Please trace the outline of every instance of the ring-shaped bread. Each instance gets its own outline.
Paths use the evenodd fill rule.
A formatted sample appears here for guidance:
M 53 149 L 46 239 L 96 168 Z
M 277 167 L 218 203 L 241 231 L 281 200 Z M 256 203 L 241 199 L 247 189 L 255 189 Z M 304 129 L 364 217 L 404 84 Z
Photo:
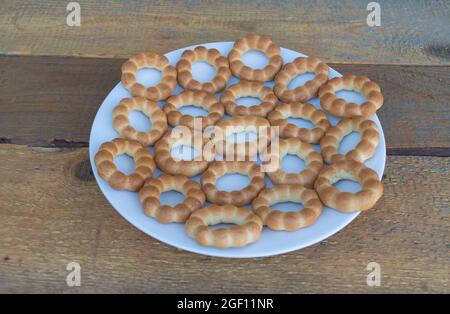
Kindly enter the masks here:
M 269 188 L 263 189 L 253 201 L 252 206 L 255 212 L 271 230 L 282 230 L 293 231 L 314 224 L 322 212 L 323 206 L 317 194 L 314 190 L 306 188 L 301 185 L 295 184 L 293 185 L 277 185 L 273 188 Z M 303 203 L 303 208 L 299 211 L 282 211 L 273 209 L 270 207 L 278 202 L 292 202 Z
M 136 140 L 140 142 L 144 146 L 148 146 L 153 144 L 167 131 L 167 118 L 165 113 L 158 107 L 156 103 L 142 97 L 135 97 L 131 98 L 123 98 L 113 110 L 113 128 L 119 133 L 122 138 Z M 131 124 L 129 120 L 129 114 L 133 111 L 140 111 L 148 117 L 152 124 L 150 131 L 137 131 Z
M 218 121 L 215 126 L 216 128 L 222 130 L 221 136 L 211 140 L 214 142 L 216 153 L 223 158 L 230 161 L 236 161 L 247 160 L 265 151 L 270 143 L 272 136 L 270 128 L 270 123 L 265 118 L 254 116 L 234 116 L 229 119 Z M 256 134 L 256 139 L 241 142 L 237 141 L 233 141 L 227 137 L 236 134 L 243 134 L 246 133 L 251 133 Z
M 154 158 L 157 165 L 161 170 L 169 174 L 175 175 L 178 174 L 184 175 L 189 177 L 197 175 L 205 171 L 208 166 L 208 162 L 203 155 L 204 138 L 200 136 L 196 137 L 192 131 L 185 134 L 177 132 L 177 128 L 173 130 L 169 131 L 158 141 L 154 144 Z M 181 146 L 192 146 L 199 154 L 191 160 L 184 160 L 180 158 L 173 157 L 171 154 L 172 149 Z
M 272 80 L 282 67 L 283 63 L 280 48 L 277 44 L 273 42 L 270 36 L 264 35 L 256 35 L 252 34 L 236 41 L 232 49 L 229 53 L 228 58 L 233 75 L 243 80 L 264 82 Z M 268 59 L 268 65 L 261 69 L 254 69 L 244 64 L 242 58 L 245 53 L 250 50 L 256 50 L 260 51 L 266 55 Z
M 320 142 L 322 156 L 327 163 L 333 163 L 347 159 L 352 159 L 361 162 L 363 162 L 373 156 L 380 141 L 380 137 L 378 132 L 376 123 L 371 120 L 367 120 L 363 117 L 357 117 L 353 118 L 344 118 L 335 125 L 330 128 Z M 340 144 L 344 137 L 352 132 L 356 132 L 360 133 L 361 137 L 360 141 L 356 144 L 355 148 L 349 151 L 345 154 L 340 154 L 338 150 Z
M 242 206 L 251 202 L 265 186 L 264 172 L 262 172 L 260 166 L 252 162 L 237 162 L 215 161 L 209 164 L 209 167 L 202 175 L 200 179 L 201 185 L 208 201 L 212 203 L 221 205 L 226 204 L 232 204 L 238 206 Z M 233 174 L 235 173 L 246 175 L 250 178 L 250 183 L 244 188 L 240 190 L 228 191 L 224 191 L 220 190 L 216 187 L 216 183 L 219 178 L 226 174 Z
M 297 102 L 295 103 L 287 103 L 277 106 L 267 117 L 272 126 L 279 126 L 279 132 L 281 137 L 286 138 L 298 138 L 304 142 L 313 143 L 318 143 L 330 126 L 328 119 L 325 113 L 310 104 Z M 311 129 L 299 127 L 292 123 L 288 122 L 287 118 L 299 118 L 311 121 L 315 127 Z
M 253 242 L 257 241 L 260 236 L 263 225 L 261 219 L 248 208 L 238 207 L 231 205 L 211 205 L 197 210 L 191 214 L 190 218 L 186 221 L 185 230 L 188 235 L 200 244 L 206 246 L 212 246 L 220 248 L 241 247 Z M 236 225 L 228 228 L 214 229 L 208 226 L 221 223 L 231 223 Z
M 168 123 L 173 126 L 182 125 L 192 128 L 199 126 L 203 129 L 210 125 L 214 124 L 224 116 L 224 106 L 216 100 L 214 95 L 204 91 L 186 90 L 179 94 L 169 97 L 164 105 L 163 109 L 167 115 Z M 182 114 L 179 110 L 180 108 L 191 105 L 200 107 L 208 111 L 208 116 L 194 116 L 187 114 Z
M 292 62 L 285 65 L 275 78 L 274 92 L 281 101 L 286 102 L 304 102 L 310 99 L 317 96 L 320 87 L 324 85 L 328 80 L 329 68 L 326 64 L 316 57 L 299 57 Z M 288 89 L 289 82 L 298 75 L 310 72 L 314 73 L 315 77 L 304 84 L 293 89 Z
M 163 100 L 168 98 L 177 85 L 177 70 L 171 65 L 166 57 L 154 52 L 149 51 L 138 53 L 134 55 L 122 65 L 122 71 L 121 82 L 129 91 L 134 96 L 144 97 L 150 100 L 155 101 Z M 157 85 L 146 87 L 137 81 L 136 74 L 141 68 L 153 68 L 159 70 L 161 73 L 161 80 Z
M 205 196 L 199 185 L 196 181 L 192 180 L 185 176 L 181 175 L 174 175 L 163 174 L 156 178 L 150 178 L 145 181 L 144 185 L 139 191 L 138 196 L 145 214 L 154 218 L 162 223 L 184 223 L 194 211 L 202 207 L 205 201 Z M 164 205 L 161 204 L 161 194 L 168 191 L 176 191 L 182 193 L 184 196 L 184 200 L 180 203 L 174 206 Z
M 238 83 L 234 84 L 229 87 L 221 94 L 220 101 L 224 106 L 227 114 L 232 116 L 237 115 L 247 115 L 265 117 L 277 104 L 278 100 L 271 88 L 265 86 L 261 83 L 252 81 L 241 81 Z M 249 107 L 237 104 L 236 100 L 242 97 L 252 97 L 260 99 L 261 103 Z
M 118 138 L 102 144 L 96 154 L 94 160 L 98 173 L 103 179 L 107 181 L 112 188 L 119 190 L 138 191 L 142 186 L 147 178 L 151 177 L 156 167 L 155 163 L 149 150 L 141 145 L 138 141 L 137 141 Z M 122 154 L 126 154 L 134 159 L 134 163 L 135 171 L 128 175 L 118 170 L 114 162 L 114 158 Z
M 335 116 L 342 117 L 349 117 L 362 116 L 367 118 L 376 113 L 376 111 L 382 107 L 384 100 L 383 94 L 381 92 L 380 86 L 366 77 L 348 74 L 341 77 L 336 77 L 330 80 L 319 89 L 320 104 L 323 109 Z M 340 90 L 349 90 L 361 93 L 366 99 L 361 105 L 352 102 L 348 102 L 341 98 L 337 98 L 336 92 Z
M 191 50 L 184 51 L 176 65 L 176 67 L 178 74 L 178 81 L 181 86 L 189 90 L 202 90 L 206 92 L 214 94 L 215 93 L 223 90 L 231 77 L 231 71 L 227 57 L 221 55 L 219 51 L 213 48 L 209 49 L 203 46 L 199 46 Z M 212 80 L 208 82 L 202 83 L 193 78 L 192 67 L 195 62 L 206 62 L 215 68 L 216 73 Z
M 266 156 L 264 160 L 271 160 L 271 158 L 275 158 L 276 164 L 275 170 L 266 173 L 274 184 L 300 184 L 308 188 L 312 187 L 317 176 L 323 166 L 323 159 L 320 153 L 316 152 L 311 145 L 296 138 L 289 138 L 287 139 L 280 139 L 277 148 L 273 143 L 265 154 L 271 153 L 271 157 L 270 158 Z M 306 169 L 304 169 L 298 173 L 290 173 L 283 171 L 281 166 L 282 160 L 287 155 L 295 155 L 302 159 L 306 165 Z
M 327 206 L 343 212 L 350 212 L 371 209 L 383 194 L 383 185 L 375 171 L 367 167 L 362 163 L 352 160 L 345 160 L 330 165 L 322 169 L 315 183 L 315 188 L 323 204 Z M 341 180 L 352 180 L 360 183 L 362 187 L 361 191 L 354 193 L 341 191 L 332 185 Z

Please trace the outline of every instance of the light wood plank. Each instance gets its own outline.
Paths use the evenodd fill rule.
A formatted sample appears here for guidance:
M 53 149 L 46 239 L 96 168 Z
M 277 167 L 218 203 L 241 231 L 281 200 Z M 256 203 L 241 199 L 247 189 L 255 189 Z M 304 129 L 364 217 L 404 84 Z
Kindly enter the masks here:
M 141 0 L 132 2 L 116 0 L 79 1 L 81 8 L 81 27 L 69 27 L 66 23 L 66 6 L 68 2 L 49 0 L 34 1 L 18 0 L 6 0 L 1 3 L 2 11 L 0 18 L 0 53 L 27 55 L 58 55 L 108 57 L 128 57 L 135 52 L 148 49 L 165 52 L 193 44 L 217 41 L 232 41 L 251 33 L 270 34 L 281 46 L 310 54 L 315 54 L 328 62 L 345 63 L 402 64 L 428 65 L 450 64 L 449 40 L 450 36 L 450 5 L 448 1 L 378 1 L 381 6 L 381 27 L 368 27 L 366 20 L 369 13 L 366 9 L 368 1 L 358 0 L 329 2 L 325 1 L 246 1 L 242 0 L 228 1 L 151 1 Z

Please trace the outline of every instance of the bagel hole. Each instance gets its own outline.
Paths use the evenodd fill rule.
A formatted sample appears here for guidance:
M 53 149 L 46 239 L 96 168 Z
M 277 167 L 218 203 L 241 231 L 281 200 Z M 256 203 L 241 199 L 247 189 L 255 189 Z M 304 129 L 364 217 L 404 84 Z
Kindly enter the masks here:
M 227 136 L 226 140 L 231 143 L 242 143 L 256 141 L 258 137 L 256 132 L 238 132 L 237 133 L 233 133 L 228 136 Z
M 261 99 L 254 97 L 249 96 L 247 97 L 241 97 L 236 99 L 235 102 L 237 104 L 241 106 L 247 107 L 251 107 L 259 105 L 261 103 Z
M 234 226 L 238 224 L 230 223 L 220 223 L 218 224 L 208 226 L 213 230 L 217 230 L 220 229 L 229 228 Z
M 120 155 L 116 155 L 114 159 L 114 162 L 118 170 L 122 172 L 126 175 L 128 175 L 134 172 L 135 170 L 135 166 L 134 159 L 128 155 L 126 154 L 122 154 Z
M 162 72 L 155 68 L 140 68 L 136 73 L 136 78 L 138 82 L 146 87 L 155 86 L 161 82 L 162 76 Z
M 217 73 L 215 67 L 208 63 L 204 61 L 198 61 L 194 63 L 193 63 L 191 71 L 192 71 L 192 77 L 196 80 L 201 83 L 211 82 Z
M 337 98 L 342 99 L 348 102 L 356 103 L 356 104 L 360 105 L 366 101 L 366 97 L 361 94 L 361 93 L 351 90 L 345 89 L 343 89 L 335 92 L 335 94 Z
M 179 112 L 183 114 L 184 115 L 190 115 L 195 117 L 200 116 L 206 116 L 208 115 L 208 111 L 205 109 L 199 106 L 191 104 L 191 105 L 184 106 L 179 109 Z
M 288 123 L 294 124 L 296 126 L 300 128 L 312 129 L 316 126 L 310 121 L 302 118 L 296 117 L 289 117 L 286 119 Z
M 356 147 L 357 143 L 361 140 L 361 134 L 358 132 L 354 131 L 344 136 L 340 143 L 338 148 L 338 152 L 341 154 L 345 154 Z
M 238 173 L 228 173 L 218 178 L 216 182 L 216 186 L 219 191 L 224 191 L 228 192 L 241 190 L 248 186 L 250 183 L 250 178 L 246 175 L 245 175 Z
M 142 132 L 146 132 L 150 130 L 152 126 L 152 124 L 151 119 L 147 116 L 141 111 L 135 110 L 134 110 L 130 112 L 128 117 L 129 117 L 130 124 L 138 131 Z
M 306 73 L 301 73 L 293 77 L 290 81 L 287 87 L 289 90 L 297 88 L 297 87 L 305 85 L 308 81 L 313 80 L 315 77 L 315 73 L 313 72 L 304 72 Z
M 254 69 L 262 69 L 266 67 L 269 63 L 269 59 L 266 54 L 265 54 L 261 51 L 253 49 L 250 49 L 242 55 L 242 62 L 247 66 Z
M 281 161 L 281 170 L 286 173 L 299 173 L 303 170 L 306 169 L 306 163 L 299 157 L 295 155 L 287 154 L 289 155 L 284 156 Z
M 285 212 L 297 212 L 301 211 L 304 207 L 302 203 L 298 202 L 297 202 L 285 201 L 287 202 L 282 202 L 276 203 L 270 207 L 273 209 Z
M 162 205 L 175 206 L 183 202 L 184 200 L 184 196 L 181 192 L 173 190 L 169 190 L 162 193 L 161 192 L 160 199 L 160 204 Z
M 193 146 L 187 145 L 180 145 L 178 146 L 173 146 L 170 152 L 170 155 L 174 158 L 181 160 L 188 160 L 186 161 L 192 160 L 198 156 L 199 155 L 199 151 L 195 148 Z
M 333 187 L 334 186 L 342 192 L 347 192 L 356 193 L 362 190 L 361 184 L 359 182 L 349 179 L 342 179 L 335 182 L 333 183 Z

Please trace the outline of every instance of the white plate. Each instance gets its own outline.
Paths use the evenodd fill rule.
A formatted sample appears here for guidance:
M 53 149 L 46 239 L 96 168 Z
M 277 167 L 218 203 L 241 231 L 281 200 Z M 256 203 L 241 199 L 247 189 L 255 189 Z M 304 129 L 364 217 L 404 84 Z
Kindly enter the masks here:
M 92 126 L 89 145 L 91 165 L 99 187 L 113 207 L 127 220 L 136 227 L 151 236 L 163 242 L 181 249 L 201 254 L 224 257 L 245 258 L 275 255 L 300 249 L 312 245 L 325 239 L 343 228 L 359 215 L 359 212 L 349 213 L 341 213 L 327 207 L 314 225 L 294 232 L 284 232 L 274 231 L 264 228 L 260 238 L 257 242 L 241 248 L 218 249 L 199 245 L 185 234 L 183 224 L 160 224 L 155 220 L 144 215 L 136 193 L 124 191 L 117 191 L 109 187 L 108 183 L 99 177 L 93 160 L 96 152 L 101 144 L 118 136 L 112 125 L 112 110 L 122 98 L 131 96 L 120 82 L 108 95 L 100 106 Z M 375 170 L 381 179 L 385 166 L 386 152 L 384 135 L 379 119 L 375 116 L 371 119 L 376 122 L 381 140 L 373 157 L 365 162 L 367 166 Z M 227 55 L 233 44 L 231 41 L 215 43 L 201 44 L 205 47 L 218 49 L 223 55 Z M 155 83 L 158 79 L 157 73 L 150 70 L 144 70 L 138 74 L 138 79 L 146 83 Z M 262 67 L 266 61 L 255 53 L 250 53 L 244 58 L 249 65 Z M 296 58 L 305 55 L 282 47 L 281 52 L 285 63 L 290 62 Z M 191 46 L 167 53 L 166 56 L 172 65 L 176 64 L 183 51 L 187 49 L 192 49 L 196 46 Z M 241 180 L 228 177 L 220 182 L 219 187 L 235 188 L 242 184 Z M 340 150 L 347 150 L 358 141 L 358 135 L 352 133 L 343 141 Z M 128 171 L 133 169 L 132 162 L 125 157 L 117 157 L 116 161 L 119 168 Z M 347 191 L 356 191 L 358 185 L 349 181 L 341 181 L 336 186 Z M 194 69 L 194 75 L 198 75 L 199 79 L 208 79 L 211 74 L 205 66 Z M 283 161 L 283 167 L 287 170 L 301 167 L 301 163 L 288 158 Z M 355 93 L 342 91 L 340 97 L 357 102 L 362 100 L 360 95 Z M 137 128 L 148 126 L 148 122 L 131 115 L 132 124 Z M 169 192 L 165 197 L 169 204 L 178 199 L 173 192 Z M 300 77 L 292 82 L 293 87 L 305 81 L 305 77 Z M 342 75 L 331 68 L 330 78 Z M 315 98 L 308 101 L 319 108 L 319 100 Z M 329 116 L 331 123 L 335 124 L 339 119 L 335 117 Z M 287 209 L 293 204 L 286 204 L 278 209 Z M 229 84 L 235 83 L 239 80 L 233 77 Z M 178 86 L 174 93 L 178 93 L 183 90 Z M 273 87 L 273 81 L 266 84 Z M 268 186 L 273 185 L 267 178 Z M 158 170 L 154 176 L 160 175 Z M 199 180 L 198 176 L 193 179 Z

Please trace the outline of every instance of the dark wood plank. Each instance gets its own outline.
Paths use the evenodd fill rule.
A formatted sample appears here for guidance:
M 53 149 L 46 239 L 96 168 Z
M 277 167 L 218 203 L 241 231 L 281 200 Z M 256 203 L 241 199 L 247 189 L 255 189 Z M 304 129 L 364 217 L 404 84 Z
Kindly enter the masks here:
M 2 56 L 0 60 L 0 142 L 38 146 L 75 147 L 87 146 L 91 124 L 97 110 L 103 99 L 119 80 L 121 59 L 62 58 L 58 57 L 24 57 Z M 369 76 L 381 84 L 386 101 L 379 115 L 385 131 L 388 150 L 394 154 L 405 154 L 450 156 L 450 95 L 450 66 L 399 66 L 330 64 L 343 73 L 352 73 Z
M 90 172 L 87 149 L 32 148 L 18 145 L 0 144 L 0 175 L 2 179 L 0 194 L 0 292 L 170 292 L 174 293 L 301 292 L 449 292 L 449 225 L 450 183 L 449 178 L 450 158 L 393 156 L 388 158 L 385 178 L 385 194 L 373 210 L 364 213 L 342 231 L 317 245 L 302 250 L 279 256 L 247 260 L 225 259 L 202 256 L 178 250 L 159 242 L 135 229 L 114 211 L 99 190 Z M 82 287 L 69 289 L 66 284 L 66 266 L 71 260 L 81 264 Z M 381 265 L 382 278 L 380 287 L 368 287 L 366 283 L 366 265 L 373 260 Z
M 450 64 L 449 40 L 450 36 L 450 6 L 448 1 L 386 1 L 378 1 L 381 6 L 381 27 L 370 27 L 366 24 L 368 0 L 337 1 L 330 3 L 311 0 L 265 1 L 247 1 L 243 0 L 225 1 L 153 1 L 139 0 L 132 3 L 116 0 L 81 1 L 81 27 L 70 27 L 66 25 L 66 6 L 68 2 L 12 0 L 2 1 L 0 53 L 28 55 L 57 55 L 111 57 L 127 57 L 137 51 L 149 49 L 163 52 L 198 43 L 217 41 L 231 41 L 242 37 L 248 33 L 259 33 L 272 35 L 280 45 L 309 54 L 315 54 L 328 62 L 345 63 L 405 64 L 424 65 Z

